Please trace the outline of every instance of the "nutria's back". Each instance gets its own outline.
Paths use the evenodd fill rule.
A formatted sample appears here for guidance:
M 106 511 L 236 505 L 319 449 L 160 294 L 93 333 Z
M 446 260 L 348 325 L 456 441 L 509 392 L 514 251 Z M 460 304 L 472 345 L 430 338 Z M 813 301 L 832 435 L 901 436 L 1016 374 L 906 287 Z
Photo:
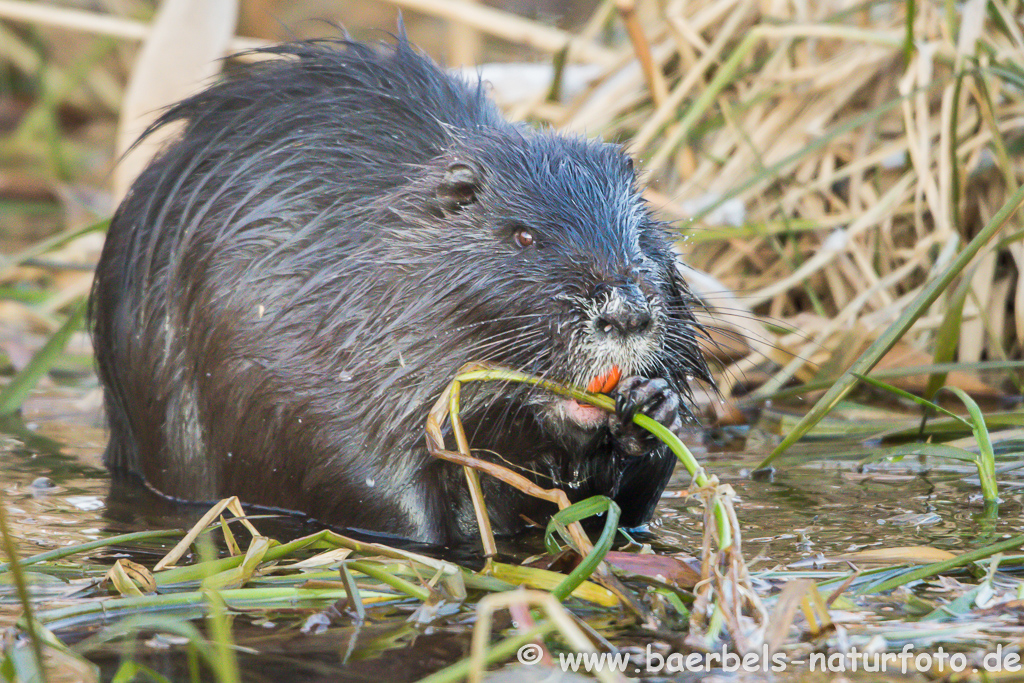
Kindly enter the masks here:
M 706 377 L 683 283 L 679 280 L 664 229 L 650 217 L 636 190 L 632 165 L 616 146 L 530 130 L 504 122 L 479 85 L 459 82 L 400 40 L 394 47 L 372 47 L 347 41 L 298 43 L 271 49 L 283 58 L 242 67 L 224 82 L 173 107 L 157 124 L 184 121 L 184 133 L 141 176 L 114 216 L 97 275 L 92 305 L 98 361 L 110 420 L 109 466 L 143 475 L 156 490 L 199 501 L 237 493 L 245 501 L 301 510 L 326 521 L 440 541 L 472 532 L 473 522 L 460 472 L 427 456 L 421 428 L 430 405 L 463 362 L 487 360 L 580 385 L 618 365 L 642 409 L 672 422 L 689 376 Z M 474 447 L 496 452 L 545 486 L 561 485 L 576 499 L 596 492 L 617 497 L 630 524 L 646 521 L 672 469 L 672 456 L 621 424 L 565 400 L 511 387 L 478 387 L 465 398 L 465 419 Z M 496 483 L 486 483 L 498 531 L 515 531 L 524 515 L 541 518 L 547 510 Z

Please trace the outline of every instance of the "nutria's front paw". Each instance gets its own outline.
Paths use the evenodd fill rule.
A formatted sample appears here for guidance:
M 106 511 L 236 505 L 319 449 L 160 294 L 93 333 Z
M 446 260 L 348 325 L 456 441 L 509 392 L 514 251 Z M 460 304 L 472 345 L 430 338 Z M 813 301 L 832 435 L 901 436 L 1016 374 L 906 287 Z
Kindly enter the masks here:
M 681 433 L 683 426 L 681 411 L 681 399 L 665 379 L 631 376 L 621 380 L 612 395 L 615 399 L 616 412 L 609 414 L 608 421 L 609 428 L 619 450 L 627 455 L 636 457 L 647 454 L 660 443 L 653 435 L 631 421 L 639 411 L 658 422 L 677 435 Z

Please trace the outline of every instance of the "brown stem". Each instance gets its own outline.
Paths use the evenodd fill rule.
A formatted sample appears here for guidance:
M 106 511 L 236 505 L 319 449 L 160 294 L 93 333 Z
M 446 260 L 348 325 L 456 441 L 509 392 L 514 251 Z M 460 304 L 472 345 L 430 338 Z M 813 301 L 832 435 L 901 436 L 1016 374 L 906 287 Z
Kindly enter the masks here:
M 638 19 L 635 9 L 635 0 L 618 0 L 616 4 L 641 67 L 655 106 L 659 106 L 668 96 L 667 86 L 659 67 L 654 61 L 648 40 Z

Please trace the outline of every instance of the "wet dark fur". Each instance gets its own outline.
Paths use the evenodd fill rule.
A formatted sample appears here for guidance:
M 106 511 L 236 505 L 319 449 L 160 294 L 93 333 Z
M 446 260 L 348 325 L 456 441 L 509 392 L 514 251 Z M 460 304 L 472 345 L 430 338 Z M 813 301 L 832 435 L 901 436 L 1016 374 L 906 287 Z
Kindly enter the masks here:
M 114 217 L 98 270 L 92 304 L 96 348 L 112 433 L 105 460 L 111 468 L 135 472 L 166 494 L 200 501 L 237 493 L 245 501 L 300 510 L 330 522 L 440 543 L 471 534 L 475 526 L 462 472 L 427 455 L 422 430 L 428 409 L 463 362 L 488 360 L 554 379 L 582 384 L 617 361 L 628 374 L 664 378 L 672 394 L 687 394 L 687 377 L 708 375 L 696 346 L 687 290 L 679 279 L 664 227 L 651 218 L 636 189 L 632 165 L 617 147 L 505 123 L 479 86 L 449 77 L 400 39 L 396 47 L 372 47 L 345 41 L 290 44 L 268 50 L 285 58 L 238 68 L 227 80 L 171 108 L 157 124 L 184 123 L 182 136 L 140 176 Z M 552 397 L 520 386 L 467 386 L 463 415 L 473 447 L 488 457 L 501 457 L 545 486 L 560 485 L 576 500 L 597 493 L 613 496 L 623 508 L 623 525 L 638 525 L 648 520 L 672 470 L 675 458 L 647 440 L 637 456 L 638 435 L 613 437 L 607 426 L 587 432 L 552 416 Z M 614 288 L 654 317 L 643 341 L 654 351 L 639 355 L 596 344 L 595 320 Z M 540 522 L 550 509 L 489 479 L 485 490 L 497 532 L 514 533 L 525 515 Z M 536 238 L 533 246 L 518 248 L 514 235 L 525 228 Z

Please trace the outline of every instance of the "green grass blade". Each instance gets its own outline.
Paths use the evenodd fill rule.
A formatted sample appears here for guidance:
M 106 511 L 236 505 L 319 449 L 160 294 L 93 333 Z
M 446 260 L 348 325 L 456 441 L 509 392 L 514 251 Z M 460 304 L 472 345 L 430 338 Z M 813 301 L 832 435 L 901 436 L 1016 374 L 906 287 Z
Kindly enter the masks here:
M 922 406 L 942 413 L 950 417 L 961 421 L 966 425 L 971 425 L 968 421 L 935 403 L 877 379 L 864 375 L 854 373 L 856 377 L 865 383 L 895 395 L 911 401 Z
M 567 387 L 523 373 L 502 368 L 488 368 L 488 369 L 468 371 L 458 375 L 455 379 L 461 382 L 482 381 L 505 381 L 520 382 L 541 387 L 560 395 L 569 396 L 586 402 L 610 412 L 615 410 L 614 401 L 610 396 L 583 391 L 572 387 Z M 639 412 L 634 418 L 634 423 L 651 433 L 668 447 L 691 475 L 698 486 L 706 486 L 710 481 L 704 469 L 677 436 L 655 420 Z M 715 503 L 713 512 L 720 536 L 719 540 L 720 548 L 728 548 L 732 543 L 732 534 L 728 519 L 724 509 L 720 503 Z
M 1024 201 L 1024 187 L 1020 187 L 1009 199 L 978 234 L 969 242 L 958 256 L 943 272 L 926 284 L 920 293 L 893 324 L 869 347 L 853 365 L 821 398 L 774 450 L 758 465 L 758 469 L 766 468 L 832 410 L 859 382 L 857 375 L 867 374 L 874 366 L 903 336 L 957 275 L 962 272 L 981 249 L 1004 225 Z
M 485 656 L 485 664 L 492 664 L 512 657 L 521 647 L 557 629 L 557 624 L 551 621 L 547 621 L 522 633 L 507 638 L 487 649 Z M 420 680 L 419 683 L 454 683 L 465 680 L 470 672 L 471 660 L 467 657 L 435 673 Z
M 101 548 L 120 544 L 157 538 L 178 537 L 184 536 L 181 530 L 152 530 L 119 535 L 44 552 L 19 560 L 19 565 L 23 567 L 39 563 L 62 559 L 69 556 Z M 0 564 L 0 574 L 12 569 L 10 563 Z
M 921 618 L 918 622 L 940 622 L 968 618 L 975 607 L 975 602 L 979 593 L 980 593 L 984 585 L 978 585 L 963 593 L 947 604 L 943 605 Z
M 936 334 L 935 349 L 933 361 L 936 365 L 952 362 L 959 343 L 963 311 L 967 296 L 970 290 L 971 277 L 968 273 L 955 291 L 949 302 L 942 322 Z M 944 372 L 931 373 L 923 398 L 931 399 L 945 383 L 948 373 Z
M 937 373 L 947 373 L 955 371 L 970 372 L 978 372 L 994 370 L 1024 370 L 1024 361 L 1017 361 L 983 361 L 967 363 L 950 362 L 946 363 L 892 368 L 876 371 L 867 376 L 878 379 L 895 378 Z M 834 380 L 815 380 L 798 386 L 779 390 L 757 397 L 758 401 L 779 400 L 801 395 L 827 388 L 833 384 Z
M 545 536 L 546 545 L 556 529 L 564 531 L 566 525 L 605 512 L 606 516 L 605 524 L 601 535 L 593 548 L 579 564 L 551 593 L 561 602 L 567 597 L 592 574 L 610 549 L 615 537 L 621 512 L 619 506 L 612 500 L 604 496 L 593 496 L 560 511 L 549 521 Z M 564 537 L 569 538 L 566 530 Z
M 41 640 L 36 628 L 36 622 L 24 572 L 17 560 L 17 552 L 8 522 L 6 510 L 6 504 L 0 492 L 0 539 L 4 552 L 10 560 L 11 570 L 14 580 L 17 596 L 23 610 L 21 621 L 25 624 L 25 628 L 29 641 L 32 658 L 32 664 L 38 673 L 38 680 L 46 682 L 46 673 L 42 651 Z M 16 646 L 12 646 L 9 656 L 11 664 L 15 669 L 19 668 L 18 663 L 14 658 Z
M 372 563 L 361 561 L 347 561 L 346 566 L 350 569 L 359 572 L 376 579 L 400 592 L 422 601 L 427 601 L 430 597 L 430 590 L 414 584 L 390 573 Z
M 138 663 L 133 660 L 127 660 L 120 666 L 115 674 L 111 679 L 111 683 L 131 683 L 135 681 L 148 679 L 159 683 L 172 683 L 169 679 L 150 668 Z
M 8 270 L 20 265 L 29 260 L 59 247 L 75 238 L 95 231 L 106 230 L 109 226 L 110 218 L 82 227 L 76 227 L 40 241 L 32 245 L 8 258 L 0 256 L 0 276 L 4 275 Z
M 910 67 L 913 57 L 915 47 L 914 38 L 914 21 L 917 13 L 915 0 L 907 0 L 906 6 L 905 29 L 905 35 L 903 45 L 904 67 L 906 70 Z
M 358 587 L 351 573 L 344 562 L 339 566 L 339 573 L 347 594 L 348 606 L 355 614 L 356 621 L 361 622 L 365 621 L 366 617 L 365 607 Z
M 0 417 L 16 414 L 30 392 L 52 366 L 65 347 L 72 333 L 80 328 L 83 322 L 87 305 L 84 299 L 76 307 L 68 319 L 50 338 L 23 369 L 0 392 Z
M 866 586 L 857 591 L 856 595 L 878 594 L 923 579 L 938 575 L 948 571 L 992 556 L 999 553 L 1019 548 L 1024 545 L 1024 535 L 1019 535 L 998 543 L 968 552 L 951 559 L 931 564 L 912 570 L 893 578 L 877 583 Z
M 212 645 L 213 666 L 217 683 L 240 683 L 241 679 L 234 647 L 231 625 L 228 615 L 228 609 L 221 591 L 205 587 L 200 590 L 207 608 L 206 622 Z M 198 546 L 202 566 L 209 566 L 209 560 L 216 558 L 216 550 L 208 536 L 200 536 Z M 213 575 L 203 576 L 203 585 Z
M 978 471 L 985 502 L 994 502 L 998 499 L 995 469 L 995 455 L 986 423 L 985 417 L 979 406 L 966 392 L 959 388 L 950 386 L 944 388 L 956 395 L 964 404 L 971 416 L 972 429 L 979 446 Z
M 978 454 L 959 448 L 943 444 L 909 444 L 907 445 L 884 449 L 861 460 L 862 464 L 880 461 L 889 458 L 894 458 L 912 455 L 921 455 L 929 457 L 936 457 L 977 464 Z
M 932 436 L 943 438 L 953 438 L 961 436 L 973 435 L 973 425 L 969 428 L 965 427 L 960 419 L 954 420 L 942 417 L 930 420 L 927 426 L 926 434 Z M 984 422 L 987 429 L 1024 428 L 1024 413 L 1013 411 L 1011 412 L 991 413 L 985 416 Z M 902 440 L 919 438 L 919 425 L 914 427 L 897 429 L 887 432 L 884 436 L 886 440 Z

